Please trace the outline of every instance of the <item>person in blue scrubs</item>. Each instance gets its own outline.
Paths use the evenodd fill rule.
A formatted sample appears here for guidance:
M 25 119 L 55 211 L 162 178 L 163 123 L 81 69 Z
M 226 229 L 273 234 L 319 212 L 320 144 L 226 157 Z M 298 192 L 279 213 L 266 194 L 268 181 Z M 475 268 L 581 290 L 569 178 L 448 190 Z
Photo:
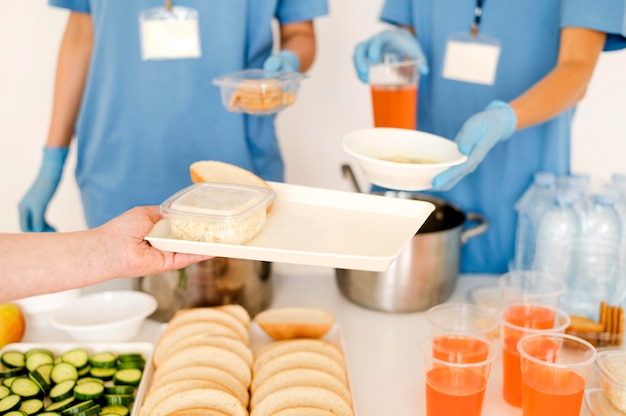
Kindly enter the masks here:
M 418 129 L 455 140 L 460 151 L 468 156 L 468 161 L 435 177 L 431 193 L 452 202 L 464 210 L 483 214 L 490 223 L 488 232 L 472 239 L 463 246 L 461 271 L 465 273 L 504 273 L 513 256 L 516 222 L 515 203 L 532 181 L 533 174 L 538 171 L 551 171 L 559 175 L 570 174 L 570 152 L 571 126 L 576 104 L 584 96 L 600 53 L 626 47 L 625 0 L 560 0 L 540 2 L 529 2 L 478 0 L 385 0 L 381 16 L 382 21 L 398 26 L 377 34 L 356 46 L 353 58 L 357 74 L 363 82 L 367 82 L 368 62 L 380 62 L 385 53 L 400 53 L 407 57 L 422 60 L 419 90 Z
M 313 19 L 328 14 L 327 0 L 210 1 L 194 0 L 167 1 L 151 0 L 114 1 L 98 0 L 48 0 L 51 5 L 68 9 L 70 13 L 59 51 L 52 118 L 39 175 L 19 205 L 22 231 L 55 231 L 45 219 L 46 209 L 58 186 L 72 138 L 76 137 L 77 164 L 75 174 L 81 195 L 88 227 L 96 227 L 134 206 L 159 204 L 172 194 L 191 184 L 189 165 L 195 161 L 209 159 L 231 163 L 252 171 L 266 180 L 283 181 L 284 167 L 274 127 L 275 116 L 257 116 L 228 112 L 222 104 L 219 87 L 211 83 L 214 78 L 250 68 L 306 72 L 313 63 L 316 45 Z M 280 46 L 273 54 L 272 22 L 278 20 Z

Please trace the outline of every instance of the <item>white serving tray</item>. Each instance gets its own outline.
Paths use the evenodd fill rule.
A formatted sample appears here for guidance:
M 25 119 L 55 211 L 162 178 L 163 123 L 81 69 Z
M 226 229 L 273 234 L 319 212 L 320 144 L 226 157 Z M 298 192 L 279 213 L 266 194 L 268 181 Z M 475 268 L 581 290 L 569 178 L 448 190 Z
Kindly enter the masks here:
M 8 344 L 0 350 L 0 355 L 6 351 L 16 351 L 25 352 L 31 349 L 40 348 L 44 348 L 49 350 L 57 356 L 76 348 L 83 348 L 90 354 L 107 351 L 115 354 L 128 353 L 141 353 L 146 362 L 141 381 L 135 393 L 135 402 L 132 407 L 130 416 L 137 416 L 139 413 L 139 399 L 144 397 L 147 388 L 152 377 L 152 357 L 154 346 L 152 343 L 144 342 L 108 343 L 82 342 L 57 342 L 25 343 L 20 342 Z M 50 403 L 46 400 L 46 406 Z
M 422 225 L 434 209 L 434 205 L 426 201 L 340 191 L 274 182 L 268 182 L 276 194 L 274 205 L 261 232 L 251 241 L 244 245 L 236 245 L 180 240 L 172 237 L 168 221 L 162 219 L 145 238 L 156 248 L 168 251 L 265 261 L 360 270 L 383 271 L 387 269 Z

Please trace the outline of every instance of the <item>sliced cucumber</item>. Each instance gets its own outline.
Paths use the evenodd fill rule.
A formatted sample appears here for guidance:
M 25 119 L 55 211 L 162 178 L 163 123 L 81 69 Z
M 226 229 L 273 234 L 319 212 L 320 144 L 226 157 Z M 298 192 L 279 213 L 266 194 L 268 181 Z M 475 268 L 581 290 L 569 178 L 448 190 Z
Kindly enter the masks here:
M 6 397 L 11 394 L 10 390 L 7 386 L 3 385 L 0 385 L 0 399 L 2 399 Z
M 131 405 L 134 401 L 134 395 L 130 394 L 108 394 L 104 396 L 107 405 Z
M 117 368 L 104 368 L 92 367 L 90 370 L 89 375 L 92 377 L 98 378 L 102 380 L 111 380 L 116 372 L 117 372 Z
M 104 384 L 104 382 L 102 379 L 94 377 L 82 377 L 77 380 L 77 384 L 81 384 L 87 382 L 93 381 L 95 382 L 99 382 L 100 384 Z
M 46 406 L 45 410 L 48 412 L 61 412 L 66 409 L 74 405 L 75 403 L 76 398 L 72 396 L 64 400 L 58 402 L 54 402 L 47 406 Z
M 18 376 L 12 376 L 14 377 L 3 378 L 2 380 L 2 384 L 7 387 L 10 388 L 13 382 L 17 377 Z
M 124 416 L 128 416 L 130 413 L 130 409 L 128 406 L 120 405 L 107 405 L 102 407 L 101 411 L 101 415 L 108 414 L 113 415 Z
M 62 361 L 71 364 L 78 369 L 81 369 L 89 364 L 89 353 L 85 349 L 79 348 L 74 349 L 63 353 L 61 356 Z
M 5 351 L 0 357 L 0 362 L 4 365 L 9 368 L 16 368 L 25 367 L 25 358 L 23 353 L 19 351 Z
M 47 364 L 54 364 L 54 357 L 45 352 L 33 352 L 33 353 L 25 355 L 25 366 L 29 372 L 31 372 L 38 368 L 40 365 Z
M 43 353 L 49 355 L 50 357 L 54 357 L 54 353 L 50 350 L 46 348 L 32 348 L 24 353 L 24 354 L 27 359 L 30 355 L 34 354 Z
M 145 359 L 141 353 L 122 353 L 118 355 L 119 362 L 123 362 L 130 361 L 145 360 Z
M 81 412 L 88 409 L 94 405 L 95 404 L 93 400 L 89 400 L 85 401 L 82 401 L 62 411 L 62 416 L 71 416 Z
M 44 408 L 44 402 L 39 399 L 29 399 L 21 402 L 19 410 L 27 415 L 35 415 L 41 412 Z
M 50 382 L 45 379 L 42 375 L 36 370 L 28 374 L 29 378 L 36 382 L 40 387 L 42 391 L 44 394 L 48 394 L 51 388 Z
M 13 378 L 19 376 L 21 376 L 28 373 L 28 371 L 26 367 L 21 367 L 19 368 L 3 368 L 0 372 L 0 378 L 4 379 Z
M 73 396 L 74 394 L 73 390 L 76 384 L 75 380 L 68 379 L 61 382 L 57 384 L 50 390 L 49 397 L 52 402 L 58 402 L 66 399 Z
M 74 381 L 78 379 L 78 373 L 76 367 L 68 363 L 61 362 L 54 365 L 51 371 L 50 377 L 53 382 L 57 384 L 65 380 L 74 380 Z
M 78 368 L 78 373 L 79 377 L 83 377 L 88 375 L 92 367 L 91 364 L 89 364 L 85 366 L 79 369 Z
M 37 373 L 41 375 L 45 381 L 49 384 L 51 384 L 51 373 L 52 369 L 54 366 L 54 364 L 50 363 L 49 364 L 45 364 L 41 365 L 35 369 L 32 373 Z
M 41 388 L 38 383 L 37 383 L 28 377 L 20 376 L 15 379 L 11 385 L 11 392 L 24 398 L 36 398 L 43 397 L 43 393 Z
M 114 385 L 112 386 L 105 386 L 105 391 L 104 389 L 105 394 L 133 394 L 135 391 L 135 387 L 130 385 Z
M 97 404 L 93 406 L 76 414 L 76 416 L 92 416 L 97 415 L 100 413 L 101 409 L 101 405 Z
M 117 355 L 110 352 L 101 352 L 92 355 L 90 361 L 92 366 L 98 368 L 113 368 L 117 366 Z
M 57 412 L 49 411 L 44 411 L 46 412 L 39 413 L 38 416 L 61 416 L 61 414 Z
M 22 411 L 18 409 L 18 410 L 9 411 L 9 412 L 3 414 L 3 416 L 27 416 L 27 414 Z
M 96 382 L 87 382 L 74 386 L 74 395 L 77 399 L 84 400 L 93 400 L 98 398 L 104 395 L 104 388 L 103 384 Z
M 12 394 L 0 400 L 0 414 L 1 414 L 19 409 L 22 399 L 19 395 Z
M 121 369 L 116 372 L 114 376 L 114 380 L 116 384 L 129 385 L 135 386 L 139 384 L 141 380 L 142 376 L 142 371 L 139 369 Z

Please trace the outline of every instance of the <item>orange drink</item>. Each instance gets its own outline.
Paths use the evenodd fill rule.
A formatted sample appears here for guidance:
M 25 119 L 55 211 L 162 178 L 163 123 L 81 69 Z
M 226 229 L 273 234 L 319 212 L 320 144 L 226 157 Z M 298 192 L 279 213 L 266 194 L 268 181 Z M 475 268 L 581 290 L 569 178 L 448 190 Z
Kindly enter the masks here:
M 488 378 L 491 366 L 496 354 L 494 346 L 484 339 L 479 337 L 451 333 L 449 334 L 426 337 L 421 344 L 421 350 L 424 357 L 426 374 L 425 380 L 426 400 L 426 416 L 456 416 L 462 408 L 463 415 L 474 416 L 479 416 L 481 412 Z
M 455 333 L 466 335 L 477 336 L 485 339 L 491 341 L 498 329 L 499 317 L 494 313 L 487 309 L 480 306 L 467 303 L 453 303 L 445 303 L 434 306 L 428 309 L 426 317 L 430 325 L 432 335 Z
M 517 347 L 518 341 L 527 334 L 547 332 L 558 332 L 562 333 L 569 324 L 569 315 L 557 309 L 540 305 L 524 303 L 522 304 L 513 304 L 506 307 L 502 314 L 501 321 L 502 354 L 503 374 L 503 398 L 510 404 L 517 407 L 522 407 L 522 377 L 520 357 Z
M 487 380 L 483 375 L 468 369 L 439 367 L 431 369 L 426 375 L 426 393 L 427 415 L 448 416 L 455 416 L 459 415 L 462 408 L 464 416 L 479 416 L 481 412 Z M 449 386 L 445 389 L 441 386 Z
M 521 365 L 523 381 L 523 416 L 530 416 L 578 416 L 582 406 L 584 391 L 591 365 L 595 359 L 597 353 L 594 347 L 586 341 L 570 335 L 550 333 L 539 333 L 525 336 L 518 342 L 518 349 L 521 356 Z
M 415 130 L 417 125 L 417 104 L 418 90 L 417 85 L 377 86 L 372 85 L 371 89 L 374 123 L 374 127 L 383 127 L 402 128 Z

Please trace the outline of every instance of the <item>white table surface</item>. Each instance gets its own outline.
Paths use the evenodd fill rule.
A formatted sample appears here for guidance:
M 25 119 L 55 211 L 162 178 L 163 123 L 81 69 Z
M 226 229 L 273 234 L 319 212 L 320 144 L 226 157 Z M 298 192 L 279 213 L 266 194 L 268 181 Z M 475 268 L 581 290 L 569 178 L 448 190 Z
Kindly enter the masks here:
M 423 312 L 404 314 L 396 314 L 373 311 L 352 304 L 341 295 L 335 282 L 334 269 L 284 264 L 273 264 L 274 299 L 272 307 L 289 306 L 307 306 L 327 309 L 332 312 L 343 331 L 349 375 L 357 416 L 416 416 L 425 415 L 424 367 L 418 348 L 418 342 L 430 332 Z M 499 353 L 493 365 L 487 388 L 482 416 L 517 416 L 522 414 L 521 410 L 509 405 L 502 399 L 501 392 L 502 369 L 500 357 L 499 339 L 495 339 Z M 495 276 L 485 275 L 464 275 L 459 278 L 453 296 L 447 301 L 465 301 L 466 292 L 473 287 L 495 284 Z M 65 334 L 47 326 L 41 326 L 27 329 L 24 342 L 71 341 Z M 134 341 L 154 341 L 155 333 L 162 323 L 147 321 Z

